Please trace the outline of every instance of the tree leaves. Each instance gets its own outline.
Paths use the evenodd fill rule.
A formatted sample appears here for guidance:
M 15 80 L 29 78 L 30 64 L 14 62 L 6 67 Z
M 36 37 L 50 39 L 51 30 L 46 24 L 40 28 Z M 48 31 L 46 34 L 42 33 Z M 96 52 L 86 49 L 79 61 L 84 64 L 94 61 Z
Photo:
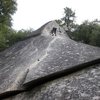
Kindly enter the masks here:
M 0 0 L 0 23 L 4 24 L 8 26 L 11 26 L 12 25 L 11 20 L 12 22 L 12 15 L 14 14 L 17 9 L 17 5 L 15 1 L 16 0 Z
M 72 38 L 73 36 L 75 40 L 88 44 L 90 44 L 96 46 L 100 46 L 100 24 L 96 21 L 88 22 L 90 21 L 85 21 L 80 25 L 79 25 L 77 29 L 72 33 Z

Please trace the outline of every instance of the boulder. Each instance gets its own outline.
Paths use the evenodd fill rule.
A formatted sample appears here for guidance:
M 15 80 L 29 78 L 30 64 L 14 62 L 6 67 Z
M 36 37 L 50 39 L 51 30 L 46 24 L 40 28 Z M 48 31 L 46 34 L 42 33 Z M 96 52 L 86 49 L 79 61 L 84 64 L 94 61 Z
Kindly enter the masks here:
M 14 45 L 6 50 L 0 53 L 0 96 L 2 99 L 5 98 L 9 100 L 99 100 L 100 98 L 100 48 L 81 43 L 75 42 L 77 41 L 71 40 L 68 36 L 66 32 L 66 35 L 64 29 L 57 24 L 56 21 L 50 21 L 32 33 L 32 34 L 22 41 L 19 42 Z M 56 32 L 56 36 L 51 34 L 51 32 L 54 27 L 57 29 Z

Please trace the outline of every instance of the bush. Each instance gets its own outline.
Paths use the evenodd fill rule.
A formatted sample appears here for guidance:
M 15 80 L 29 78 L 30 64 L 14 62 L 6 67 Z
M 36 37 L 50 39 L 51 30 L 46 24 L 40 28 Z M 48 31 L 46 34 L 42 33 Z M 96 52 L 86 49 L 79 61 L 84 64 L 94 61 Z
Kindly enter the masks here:
M 13 29 L 12 28 L 5 25 L 0 24 L 0 51 L 1 51 L 7 48 L 15 43 L 24 39 L 27 35 L 27 34 L 32 32 L 33 30 L 32 29 L 28 30 L 22 30 L 18 31 L 18 32 Z
M 72 35 L 71 38 L 72 36 L 74 40 L 82 42 L 88 44 L 96 46 L 99 46 L 100 48 L 100 27 L 99 23 L 95 23 L 94 21 L 92 22 L 85 21 L 83 24 L 79 25 L 75 31 L 70 35 Z

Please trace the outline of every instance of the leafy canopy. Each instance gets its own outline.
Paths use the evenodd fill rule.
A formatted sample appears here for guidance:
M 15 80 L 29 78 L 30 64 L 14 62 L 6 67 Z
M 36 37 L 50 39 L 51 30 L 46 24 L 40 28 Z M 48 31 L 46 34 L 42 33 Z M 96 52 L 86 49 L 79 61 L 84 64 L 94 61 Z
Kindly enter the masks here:
M 12 25 L 11 20 L 12 22 L 12 16 L 15 12 L 17 9 L 17 4 L 15 0 L 0 0 L 0 24 L 4 24 L 8 26 L 11 26 Z
M 65 8 L 64 9 L 64 15 L 61 19 L 57 20 L 58 24 L 60 24 L 62 27 L 63 25 L 63 27 L 66 31 L 66 32 L 70 33 L 68 32 L 71 32 L 75 25 L 74 23 L 75 19 L 75 12 L 71 10 L 73 9 L 67 7 Z
M 77 28 L 72 34 L 73 39 L 74 39 L 81 42 L 88 44 L 94 45 L 95 46 L 99 46 L 100 48 L 100 22 L 96 20 L 95 20 L 91 22 L 87 21 L 84 21 L 81 25 L 80 24 Z

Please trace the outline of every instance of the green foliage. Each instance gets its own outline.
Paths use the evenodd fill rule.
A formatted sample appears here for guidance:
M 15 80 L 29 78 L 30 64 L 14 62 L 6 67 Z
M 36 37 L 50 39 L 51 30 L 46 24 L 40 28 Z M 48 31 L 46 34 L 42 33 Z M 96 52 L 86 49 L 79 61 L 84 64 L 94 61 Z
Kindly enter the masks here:
M 64 7 L 64 14 L 65 14 L 63 18 L 62 17 L 62 21 L 64 21 L 64 24 L 69 28 L 70 28 L 74 21 L 75 16 L 75 12 L 73 12 L 71 8 L 66 7 L 65 9 Z
M 29 32 L 27 31 L 23 31 L 21 30 L 17 32 L 11 28 L 12 22 L 11 23 L 12 19 L 12 16 L 15 12 L 17 9 L 16 5 L 17 7 L 17 5 L 15 0 L 0 0 L 0 51 L 1 51 L 12 45 L 16 42 L 20 41 L 21 40 L 25 37 L 26 32 Z
M 0 51 L 5 50 L 3 49 L 7 48 L 6 40 L 4 36 L 1 34 L 0 35 Z
M 7 48 L 17 42 L 23 40 L 26 36 L 27 38 L 27 35 L 33 31 L 32 29 L 26 30 L 19 30 L 18 32 L 11 28 L 12 22 L 12 16 L 15 12 L 17 9 L 17 5 L 15 0 L 0 0 L 0 51 L 1 51 Z
M 68 31 L 68 33 L 72 31 L 75 25 L 74 23 L 75 19 L 75 12 L 71 10 L 73 9 L 67 7 L 65 8 L 64 9 L 64 17 L 58 20 L 56 20 L 59 25 L 63 26 L 66 31 L 67 33 Z
M 17 5 L 15 0 L 0 0 L 0 23 L 4 24 L 8 26 L 11 26 L 12 22 L 11 24 L 12 17 L 10 16 L 13 15 L 15 12 L 17 8 L 16 7 Z
M 81 25 L 80 24 L 77 28 L 72 34 L 73 39 L 74 39 L 81 42 L 89 44 L 96 46 L 100 46 L 100 24 L 96 21 L 94 21 L 90 22 L 87 21 L 83 22 Z
M 100 25 L 95 25 L 94 29 L 92 30 L 92 34 L 90 38 L 90 44 L 92 45 L 99 46 L 100 48 Z
M 1 51 L 9 47 L 17 42 L 22 40 L 27 37 L 27 35 L 33 31 L 32 29 L 26 30 L 19 30 L 18 32 L 11 28 L 7 26 L 2 25 L 2 29 L 1 26 L 0 27 L 1 28 L 0 31 L 0 51 Z
M 8 30 L 8 26 L 1 24 L 0 25 L 0 51 L 6 48 L 7 47 L 9 46 L 6 44 L 8 40 L 7 40 L 6 36 L 7 38 L 7 34 L 5 34 L 9 32 L 7 32 L 9 29 Z

